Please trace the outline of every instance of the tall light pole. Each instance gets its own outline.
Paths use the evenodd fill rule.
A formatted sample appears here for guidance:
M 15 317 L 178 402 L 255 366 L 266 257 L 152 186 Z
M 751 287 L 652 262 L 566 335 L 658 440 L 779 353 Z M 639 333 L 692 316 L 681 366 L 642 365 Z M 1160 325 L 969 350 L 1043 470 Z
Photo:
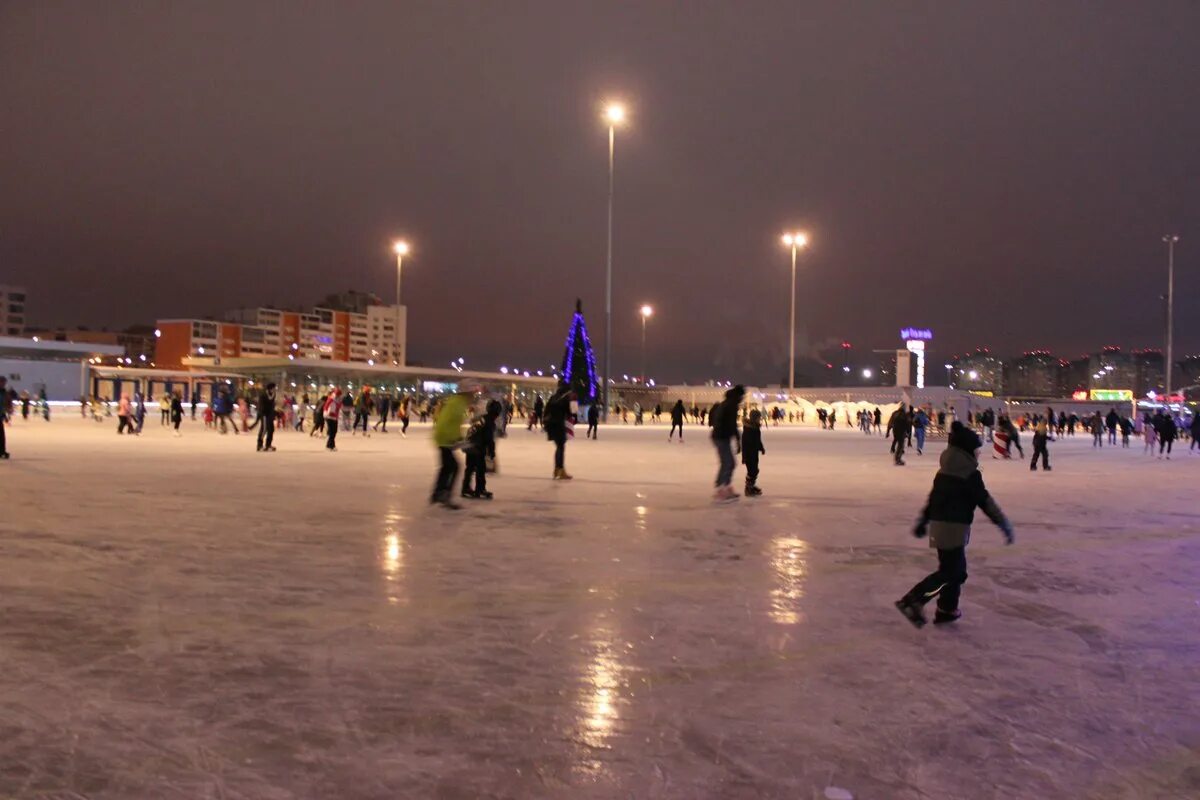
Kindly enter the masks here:
M 401 285 L 402 263 L 404 256 L 409 254 L 410 250 L 409 245 L 404 240 L 397 240 L 393 245 L 393 251 L 396 256 L 397 271 L 396 290 L 396 306 L 401 306 Z
M 1163 237 L 1163 241 L 1168 244 L 1168 283 L 1167 306 L 1166 341 L 1165 384 L 1167 398 L 1166 402 L 1169 414 L 1172 392 L 1173 335 L 1173 294 L 1174 272 L 1174 247 L 1180 237 L 1176 235 L 1167 235 Z
M 612 264 L 613 242 L 613 213 L 615 154 L 615 127 L 625 121 L 626 113 L 623 104 L 612 102 L 605 107 L 604 116 L 608 123 L 609 153 L 608 165 L 609 169 L 608 198 L 607 238 L 606 283 L 606 327 L 603 372 L 603 419 L 607 422 L 609 406 L 609 395 L 608 391 L 611 362 L 612 334 Z
M 789 366 L 789 392 L 794 392 L 795 344 L 795 315 L 796 293 L 796 273 L 797 251 L 808 244 L 808 235 L 801 232 L 783 234 L 782 238 L 783 244 L 791 249 L 791 295 Z
M 646 383 L 646 336 L 647 320 L 653 313 L 653 309 L 650 305 L 646 304 L 641 306 L 639 311 L 642 323 L 641 381 L 644 387 Z

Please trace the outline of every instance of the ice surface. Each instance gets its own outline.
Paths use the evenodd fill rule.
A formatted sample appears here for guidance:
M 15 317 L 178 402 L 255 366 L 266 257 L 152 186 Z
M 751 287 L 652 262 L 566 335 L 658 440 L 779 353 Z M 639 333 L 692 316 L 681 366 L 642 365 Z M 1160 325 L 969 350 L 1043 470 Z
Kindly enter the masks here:
M 435 459 L 426 427 L 364 439 L 342 435 L 334 455 L 306 436 L 280 433 L 275 454 L 256 454 L 250 436 L 219 436 L 189 422 L 177 440 L 151 418 L 141 439 L 115 436 L 116 419 L 101 425 L 61 415 L 10 427 L 11 462 L 0 462 L 3 585 L 0 600 L 0 798 L 822 798 L 832 786 L 863 800 L 974 798 L 1194 798 L 1200 796 L 1200 503 L 1200 456 L 1179 453 L 1168 463 L 1117 448 L 1094 452 L 1085 438 L 1051 444 L 1052 474 L 984 458 L 985 479 L 1018 528 L 1013 548 L 980 516 L 972 546 L 963 620 L 951 629 L 912 629 L 890 604 L 933 566 L 933 553 L 907 533 L 935 470 L 938 444 L 896 469 L 881 439 L 848 431 L 766 429 L 761 499 L 715 508 L 709 501 L 716 458 L 701 429 L 689 426 L 687 445 L 667 444 L 665 427 L 616 427 L 567 446 L 572 483 L 552 483 L 552 446 L 521 427 L 501 442 L 495 500 L 452 513 L 426 506 Z

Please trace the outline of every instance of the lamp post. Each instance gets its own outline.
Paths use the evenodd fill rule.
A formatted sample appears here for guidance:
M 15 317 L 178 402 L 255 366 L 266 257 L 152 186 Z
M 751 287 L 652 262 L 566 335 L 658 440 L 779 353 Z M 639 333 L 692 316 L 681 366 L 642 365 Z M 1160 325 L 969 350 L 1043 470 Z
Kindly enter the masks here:
M 1168 235 L 1163 237 L 1163 241 L 1168 244 L 1168 281 L 1166 335 L 1166 360 L 1164 364 L 1167 412 L 1170 413 L 1170 407 L 1172 392 L 1173 331 L 1173 294 L 1174 272 L 1174 247 L 1180 237 L 1176 235 Z
M 401 285 L 402 263 L 404 256 L 410 252 L 409 244 L 402 240 L 397 240 L 393 245 L 393 251 L 396 256 L 397 271 L 396 292 L 396 306 L 401 306 Z
M 642 336 L 641 381 L 644 386 L 646 383 L 646 338 L 647 320 L 653 314 L 653 310 L 650 305 L 646 304 L 641 306 L 639 311 L 642 323 Z
M 808 244 L 808 238 L 806 234 L 801 232 L 783 234 L 782 238 L 783 244 L 791 249 L 791 305 L 790 320 L 789 377 L 789 393 L 794 392 L 795 342 L 795 314 L 796 292 L 796 273 L 797 251 Z
M 625 120 L 626 112 L 623 104 L 612 102 L 605 107 L 604 116 L 608 124 L 608 140 L 609 144 L 608 173 L 607 255 L 606 262 L 606 304 L 605 308 L 606 320 L 605 347 L 603 370 L 603 420 L 607 422 L 609 406 L 609 395 L 608 391 L 611 362 L 612 334 L 612 264 L 613 242 L 613 213 L 615 154 L 615 128 Z

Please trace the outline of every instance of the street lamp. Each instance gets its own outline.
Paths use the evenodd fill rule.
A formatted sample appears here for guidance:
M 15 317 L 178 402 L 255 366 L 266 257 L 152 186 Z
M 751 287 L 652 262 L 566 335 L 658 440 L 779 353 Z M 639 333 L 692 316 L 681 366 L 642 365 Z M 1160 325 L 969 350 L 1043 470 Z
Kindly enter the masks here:
M 653 310 L 650 305 L 646 304 L 639 309 L 642 322 L 642 338 L 641 381 L 644 385 L 646 381 L 646 334 L 647 320 L 653 314 Z
M 402 240 L 397 240 L 393 245 L 393 250 L 397 259 L 396 306 L 401 305 L 401 277 L 403 257 L 409 254 L 410 250 L 408 243 Z
M 606 285 L 606 304 L 605 309 L 606 321 L 605 348 L 603 370 L 604 377 L 603 390 L 603 419 L 607 423 L 609 404 L 608 381 L 611 365 L 612 331 L 612 264 L 613 242 L 613 208 L 615 161 L 615 128 L 626 120 L 626 109 L 620 102 L 610 102 L 605 106 L 604 119 L 608 123 L 609 153 L 608 164 L 609 168 L 607 232 Z
M 1163 237 L 1163 241 L 1168 244 L 1168 283 L 1167 304 L 1166 361 L 1164 366 L 1167 410 L 1169 414 L 1172 391 L 1173 330 L 1173 305 L 1174 247 L 1180 237 L 1176 235 L 1168 235 Z
M 797 251 L 808 244 L 808 235 L 802 232 L 786 233 L 782 236 L 782 243 L 791 249 L 791 296 L 789 367 L 789 392 L 794 392 L 795 344 L 795 313 L 796 291 L 796 269 Z

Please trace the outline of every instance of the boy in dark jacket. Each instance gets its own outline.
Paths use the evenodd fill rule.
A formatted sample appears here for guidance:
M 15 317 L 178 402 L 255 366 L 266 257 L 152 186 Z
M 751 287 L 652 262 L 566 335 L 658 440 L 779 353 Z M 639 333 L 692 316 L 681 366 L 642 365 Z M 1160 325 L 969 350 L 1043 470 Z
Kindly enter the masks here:
M 958 422 L 953 422 L 949 438 L 949 445 L 943 453 L 930 495 L 913 531 L 914 536 L 921 538 L 929 534 L 930 546 L 938 550 L 938 569 L 917 584 L 894 605 L 918 629 L 927 622 L 922 610 L 927 601 L 937 596 L 937 611 L 934 624 L 952 622 L 961 616 L 958 606 L 961 585 L 967 578 L 965 553 L 976 508 L 981 508 L 1004 533 L 1006 543 L 1011 545 L 1014 539 L 1012 526 L 985 488 L 978 466 L 977 453 L 982 444 L 978 435 Z
M 761 496 L 762 492 L 756 485 L 759 469 L 759 454 L 765 454 L 765 448 L 762 443 L 761 424 L 761 414 L 759 410 L 755 409 L 750 411 L 747 421 L 742 432 L 741 446 L 742 463 L 746 466 L 745 493 L 747 497 Z
M 465 448 L 466 466 L 461 493 L 464 498 L 484 499 L 491 500 L 494 494 L 486 489 L 486 464 L 488 458 L 495 459 L 495 441 L 496 421 L 502 409 L 498 401 L 493 400 L 488 403 L 485 414 L 474 421 L 468 430 L 466 438 L 467 444 Z M 474 476 L 474 490 L 470 487 Z

